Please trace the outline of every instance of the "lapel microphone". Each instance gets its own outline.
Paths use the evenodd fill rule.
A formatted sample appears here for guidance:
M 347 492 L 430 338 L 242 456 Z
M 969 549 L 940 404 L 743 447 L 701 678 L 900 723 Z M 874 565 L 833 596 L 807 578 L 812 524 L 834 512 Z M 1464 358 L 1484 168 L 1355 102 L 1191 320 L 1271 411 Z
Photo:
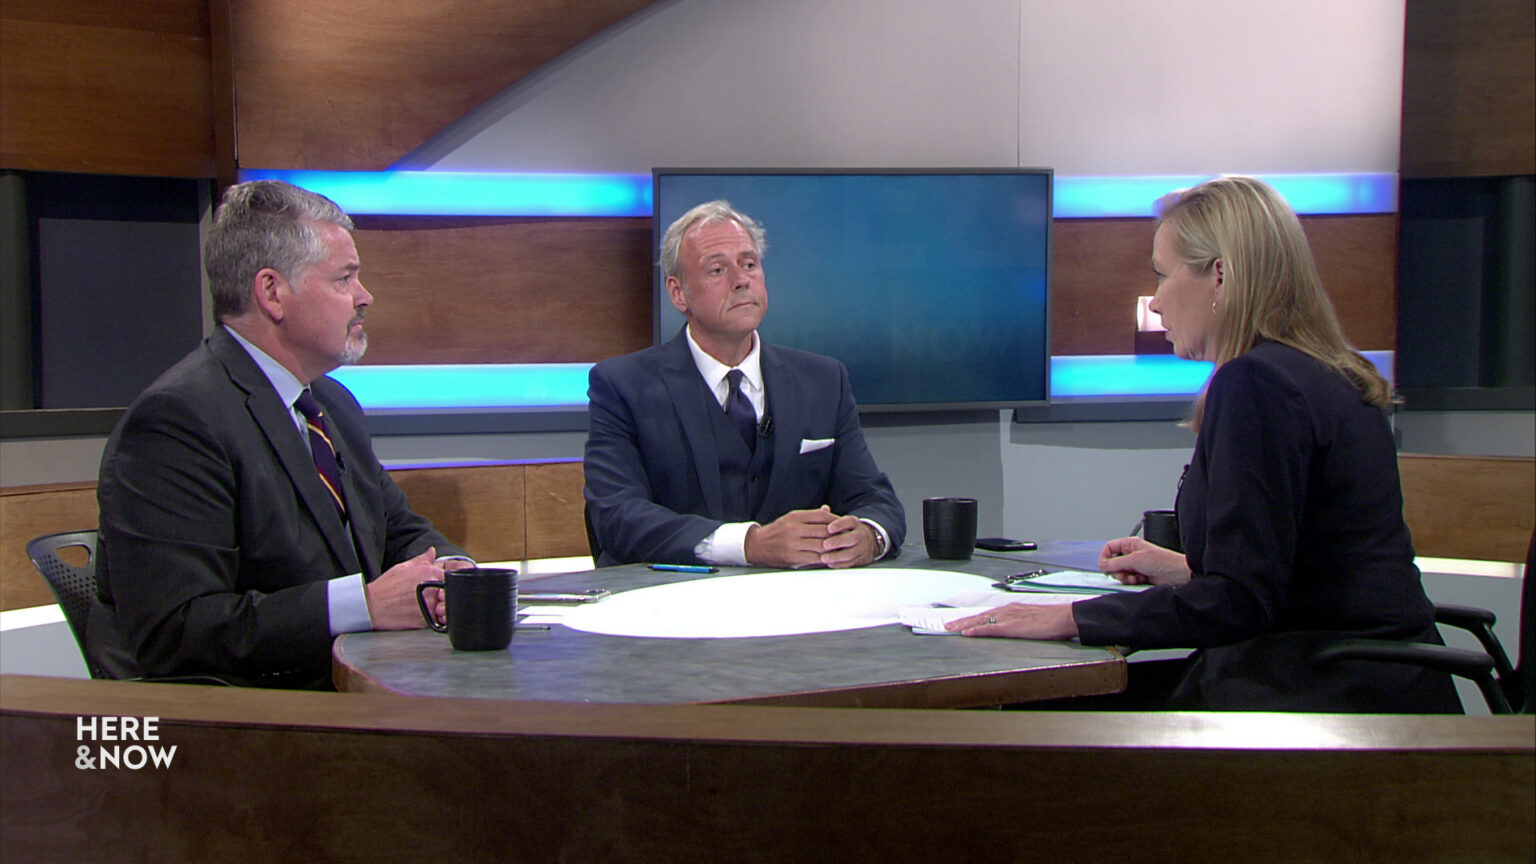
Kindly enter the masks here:
M 771 435 L 773 427 L 773 421 L 771 415 L 766 415 L 757 427 L 757 432 L 759 436 L 765 438 Z

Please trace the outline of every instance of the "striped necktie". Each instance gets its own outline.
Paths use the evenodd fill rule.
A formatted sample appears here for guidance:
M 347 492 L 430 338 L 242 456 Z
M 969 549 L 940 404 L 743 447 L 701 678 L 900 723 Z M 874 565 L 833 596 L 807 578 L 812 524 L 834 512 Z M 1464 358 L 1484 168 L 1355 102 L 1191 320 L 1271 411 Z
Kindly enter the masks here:
M 344 523 L 347 518 L 346 506 L 340 479 L 336 454 L 326 429 L 321 408 L 308 389 L 304 389 L 294 404 L 306 420 L 314 463 L 320 477 L 330 494 Z

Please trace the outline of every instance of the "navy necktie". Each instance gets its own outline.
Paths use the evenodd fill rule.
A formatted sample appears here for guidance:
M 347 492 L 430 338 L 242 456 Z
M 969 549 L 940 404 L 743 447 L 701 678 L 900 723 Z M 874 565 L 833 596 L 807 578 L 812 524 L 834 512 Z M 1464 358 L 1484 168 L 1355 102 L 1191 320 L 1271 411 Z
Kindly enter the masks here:
M 741 387 L 745 373 L 738 369 L 728 371 L 726 378 L 729 383 L 729 391 L 725 405 L 726 414 L 741 435 L 748 449 L 755 451 L 757 419 L 755 411 L 749 399 Z
M 317 472 L 330 494 L 343 521 L 347 519 L 346 506 L 335 451 L 326 429 L 321 408 L 309 390 L 304 389 L 294 404 L 306 420 L 313 459 Z

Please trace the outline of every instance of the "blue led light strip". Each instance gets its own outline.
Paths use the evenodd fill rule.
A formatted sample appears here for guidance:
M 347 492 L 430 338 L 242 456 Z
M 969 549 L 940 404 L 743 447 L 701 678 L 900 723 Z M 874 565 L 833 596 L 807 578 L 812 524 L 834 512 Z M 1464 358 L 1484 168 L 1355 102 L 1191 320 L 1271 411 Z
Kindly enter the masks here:
M 368 411 L 409 411 L 500 410 L 518 408 L 585 410 L 587 378 L 592 363 L 559 364 L 412 365 L 365 365 L 339 368 L 330 374 L 350 389 Z M 1051 359 L 1052 398 L 1100 397 L 1191 396 L 1198 393 L 1211 373 L 1213 364 L 1181 360 L 1171 355 L 1100 355 L 1092 356 L 1056 356 Z M 1394 356 L 1392 351 L 1363 352 L 1390 381 L 1394 376 Z
M 1214 368 L 1213 363 L 1183 360 L 1171 355 L 1091 355 L 1087 356 L 1052 356 L 1051 361 L 1051 390 L 1053 398 L 1094 397 L 1192 396 L 1200 391 Z M 1391 382 L 1394 375 L 1394 351 L 1364 351 L 1363 355 Z
M 565 408 L 586 409 L 587 376 L 592 363 L 565 363 L 561 364 L 387 365 L 369 365 L 342 367 L 329 374 L 352 391 L 364 408 L 371 411 L 450 411 L 458 409 Z
M 357 172 L 286 170 L 242 170 L 241 180 L 280 179 L 329 197 L 351 214 L 400 215 L 535 217 L 650 217 L 652 210 L 651 178 L 647 175 L 619 174 L 557 174 L 413 171 Z M 1169 192 L 1197 184 L 1213 175 L 1126 177 L 1055 177 L 1055 218 L 1151 217 L 1156 200 Z M 1299 214 L 1311 215 L 1391 213 L 1397 209 L 1397 176 L 1391 173 L 1259 175 L 1278 190 Z
M 1062 218 L 1152 217 L 1156 200 L 1170 192 L 1196 185 L 1217 175 L 1101 177 L 1056 177 L 1054 194 L 1054 217 Z M 1332 215 L 1394 213 L 1397 209 L 1397 175 L 1393 173 L 1350 174 L 1285 174 L 1256 176 L 1276 189 L 1299 215 Z
M 282 170 L 242 170 L 241 180 L 281 179 L 330 197 L 350 214 L 535 217 L 650 217 L 652 209 L 651 177 L 632 174 L 554 174 L 420 171 L 353 172 Z M 365 366 L 345 368 L 334 373 L 369 410 L 475 410 L 517 408 L 585 408 L 587 364 L 503 364 L 456 366 Z M 1196 394 L 1210 373 L 1209 364 L 1191 364 L 1166 355 L 1052 357 L 1052 398 Z M 1210 177 L 1189 175 L 1130 177 L 1055 177 L 1054 214 L 1057 218 L 1150 217 L 1157 198 Z M 1309 215 L 1391 213 L 1397 210 L 1397 176 L 1388 173 L 1258 175 L 1281 193 L 1298 213 Z M 1371 359 L 1391 377 L 1391 352 L 1367 352 Z
M 241 170 L 241 180 L 280 179 L 333 199 L 348 214 L 397 215 L 545 217 L 650 217 L 652 212 L 652 188 L 650 175 L 610 174 L 551 174 L 389 171 L 361 172 L 291 170 Z

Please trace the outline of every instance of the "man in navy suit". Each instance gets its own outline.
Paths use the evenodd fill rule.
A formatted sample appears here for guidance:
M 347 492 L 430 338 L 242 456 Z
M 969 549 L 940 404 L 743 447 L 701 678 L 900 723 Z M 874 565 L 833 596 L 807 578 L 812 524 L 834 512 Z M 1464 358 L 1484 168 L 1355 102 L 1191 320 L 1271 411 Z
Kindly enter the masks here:
M 88 625 L 87 649 L 114 677 L 215 674 L 237 682 L 267 686 L 326 687 L 329 682 L 331 640 L 341 632 L 423 627 L 415 586 L 471 562 L 413 510 L 375 457 L 360 406 L 348 391 L 325 373 L 360 358 L 367 344 L 362 321 L 373 298 L 362 285 L 350 219 L 330 200 L 275 180 L 231 186 L 216 213 L 205 251 L 217 327 L 205 342 L 143 391 L 114 429 L 104 452 L 99 481 L 98 601 Z M 443 616 L 440 594 L 431 588 L 434 611 Z
M 601 565 L 637 561 L 785 567 L 850 567 L 872 563 L 899 549 L 905 534 L 905 513 L 886 476 L 878 469 L 865 443 L 845 366 L 833 358 L 765 343 L 756 334 L 768 305 L 762 265 L 763 229 L 723 200 L 695 206 L 670 226 L 662 241 L 661 264 L 670 300 L 688 322 L 670 343 L 597 363 L 589 377 L 589 435 L 585 451 L 586 501 Z

